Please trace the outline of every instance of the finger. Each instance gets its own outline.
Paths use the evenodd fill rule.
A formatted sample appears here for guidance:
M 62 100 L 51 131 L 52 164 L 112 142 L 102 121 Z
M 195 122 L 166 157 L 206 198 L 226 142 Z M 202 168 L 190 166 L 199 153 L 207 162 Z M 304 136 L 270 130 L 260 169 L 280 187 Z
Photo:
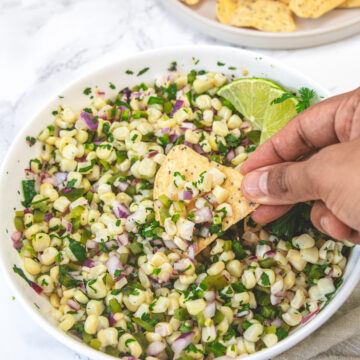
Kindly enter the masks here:
M 357 231 L 353 230 L 347 240 L 355 244 L 360 244 L 360 233 Z
M 318 168 L 314 172 L 313 167 L 314 160 L 311 157 L 309 160 L 300 162 L 290 163 L 284 163 L 261 168 L 246 175 L 242 182 L 242 192 L 250 201 L 267 205 L 277 205 L 294 204 L 300 202 L 311 200 L 316 200 L 320 198 L 317 178 L 322 175 Z
M 273 221 L 280 217 L 290 210 L 292 206 L 290 205 L 281 205 L 277 206 L 267 205 L 262 205 L 254 211 L 251 215 L 252 218 L 256 223 L 265 224 Z
M 322 232 L 327 234 L 333 238 L 339 240 L 344 240 L 348 239 L 351 233 L 351 229 L 334 215 L 326 206 L 323 201 L 316 201 L 311 211 L 311 220 L 314 225 Z
M 337 131 L 335 124 L 339 107 L 344 107 L 353 93 L 357 91 L 352 92 L 340 95 L 330 98 L 313 106 L 294 117 L 286 126 L 257 149 L 244 163 L 241 168 L 241 173 L 245 174 L 255 169 L 280 162 L 296 160 L 299 156 L 306 155 L 317 149 L 339 142 Z M 350 112 L 341 123 L 342 128 L 350 123 L 352 114 Z

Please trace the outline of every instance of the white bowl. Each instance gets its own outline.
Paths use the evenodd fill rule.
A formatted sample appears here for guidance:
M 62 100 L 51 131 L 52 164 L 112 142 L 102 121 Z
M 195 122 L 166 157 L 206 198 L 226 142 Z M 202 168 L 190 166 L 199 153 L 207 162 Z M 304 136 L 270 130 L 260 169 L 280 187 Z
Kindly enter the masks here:
M 189 71 L 194 68 L 198 70 L 203 69 L 232 73 L 239 77 L 243 77 L 241 68 L 248 69 L 249 76 L 266 77 L 271 79 L 288 89 L 298 89 L 303 86 L 315 89 L 320 97 L 329 97 L 329 92 L 315 82 L 277 61 L 252 52 L 227 47 L 201 46 L 191 47 L 187 46 L 150 51 L 119 61 L 75 82 L 61 93 L 63 99 L 57 97 L 26 124 L 13 143 L 3 164 L 0 176 L 0 184 L 2 204 L 0 211 L 0 222 L 3 236 L 0 245 L 0 258 L 4 273 L 17 297 L 32 316 L 45 330 L 70 348 L 93 359 L 109 360 L 114 358 L 94 350 L 83 344 L 78 340 L 58 330 L 55 322 L 50 315 L 51 307 L 45 297 L 39 296 L 28 286 L 26 282 L 12 271 L 13 264 L 23 267 L 18 254 L 13 248 L 10 234 L 14 230 L 13 221 L 13 208 L 20 209 L 21 196 L 17 192 L 20 188 L 20 182 L 24 175 L 24 170 L 28 165 L 29 160 L 39 154 L 40 148 L 38 143 L 30 149 L 24 140 L 27 135 L 36 136 L 44 126 L 51 123 L 52 117 L 51 112 L 60 104 L 67 104 L 78 110 L 88 104 L 89 98 L 82 93 L 86 87 L 98 87 L 110 94 L 114 94 L 120 89 L 126 86 L 130 87 L 143 81 L 148 82 L 153 81 L 156 77 L 166 73 L 170 63 L 176 60 L 180 70 Z M 248 360 L 269 359 L 285 351 L 301 341 L 325 322 L 344 302 L 349 296 L 359 280 L 360 274 L 360 247 L 355 247 L 352 252 L 344 277 L 344 282 L 338 290 L 336 295 L 327 307 L 306 324 L 299 327 L 287 338 L 270 348 L 249 356 Z M 146 67 L 151 68 L 142 75 L 137 78 L 136 73 Z M 108 87 L 110 81 L 117 86 L 117 90 L 112 90 Z M 128 69 L 135 71 L 133 76 L 124 73 Z M 228 70 L 228 66 L 237 66 L 237 71 Z M 217 64 L 218 60 L 227 65 L 220 68 Z M 197 65 L 193 64 L 199 60 Z M 38 305 L 39 309 L 34 304 Z

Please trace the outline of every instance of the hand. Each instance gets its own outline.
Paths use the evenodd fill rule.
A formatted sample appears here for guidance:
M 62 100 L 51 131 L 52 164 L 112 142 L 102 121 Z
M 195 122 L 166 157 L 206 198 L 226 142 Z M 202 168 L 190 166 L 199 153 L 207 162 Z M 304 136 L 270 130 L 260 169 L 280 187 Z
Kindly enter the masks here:
M 360 244 L 360 88 L 351 92 L 330 98 L 306 110 L 295 117 L 278 133 L 258 148 L 241 167 L 241 172 L 246 175 L 243 181 L 242 190 L 244 194 L 249 200 L 262 204 L 252 215 L 253 220 L 260 223 L 267 223 L 281 216 L 291 208 L 291 204 L 311 200 L 316 200 L 311 212 L 311 219 L 314 225 L 321 231 L 339 240 L 348 240 Z M 294 162 L 302 155 L 303 160 Z

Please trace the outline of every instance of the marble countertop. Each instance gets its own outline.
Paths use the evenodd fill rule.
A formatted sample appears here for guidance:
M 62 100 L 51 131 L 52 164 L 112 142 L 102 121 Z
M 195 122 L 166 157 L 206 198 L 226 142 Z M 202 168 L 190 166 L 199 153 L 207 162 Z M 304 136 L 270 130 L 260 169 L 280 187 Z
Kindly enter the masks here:
M 161 47 L 191 44 L 228 44 L 215 40 L 188 27 L 167 12 L 157 0 L 59 0 L 55 1 L 29 0 L 1 0 L 0 21 L 0 122 L 1 126 L 0 141 L 0 159 L 2 159 L 18 130 L 53 96 L 61 91 L 70 81 L 119 58 L 145 50 Z M 0 293 L 0 306 L 2 317 L 0 323 L 0 358 L 6 360 L 36 360 L 51 356 L 51 360 L 85 360 L 85 357 L 75 353 L 58 342 L 43 331 L 21 307 L 17 299 L 12 298 L 12 292 L 0 273 L 0 283 L 4 284 Z M 259 52 L 279 59 L 306 74 L 325 86 L 335 94 L 347 91 L 359 86 L 360 35 L 339 42 L 315 48 L 287 51 L 258 50 Z

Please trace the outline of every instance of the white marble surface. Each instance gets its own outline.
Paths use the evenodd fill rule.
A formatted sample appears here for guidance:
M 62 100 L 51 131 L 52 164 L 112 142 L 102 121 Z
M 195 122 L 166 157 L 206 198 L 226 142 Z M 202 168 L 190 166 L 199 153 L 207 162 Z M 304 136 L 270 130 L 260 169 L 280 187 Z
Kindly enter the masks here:
M 126 55 L 153 48 L 189 44 L 217 44 L 221 43 L 187 27 L 165 11 L 160 3 L 153 0 L 0 0 L 0 158 L 2 159 L 19 128 L 49 99 L 75 78 L 84 75 L 93 69 L 114 61 Z M 4 360 L 36 360 L 49 357 L 53 360 L 67 359 L 74 360 L 85 359 L 59 343 L 43 331 L 20 306 L 17 299 L 13 300 L 11 291 L 0 274 L 1 291 L 0 298 L 1 319 L 0 324 L 0 358 Z M 359 70 L 360 46 L 360 35 L 340 42 L 321 47 L 294 51 L 258 51 L 272 56 L 289 64 L 318 81 L 335 93 L 347 91 L 360 85 Z

